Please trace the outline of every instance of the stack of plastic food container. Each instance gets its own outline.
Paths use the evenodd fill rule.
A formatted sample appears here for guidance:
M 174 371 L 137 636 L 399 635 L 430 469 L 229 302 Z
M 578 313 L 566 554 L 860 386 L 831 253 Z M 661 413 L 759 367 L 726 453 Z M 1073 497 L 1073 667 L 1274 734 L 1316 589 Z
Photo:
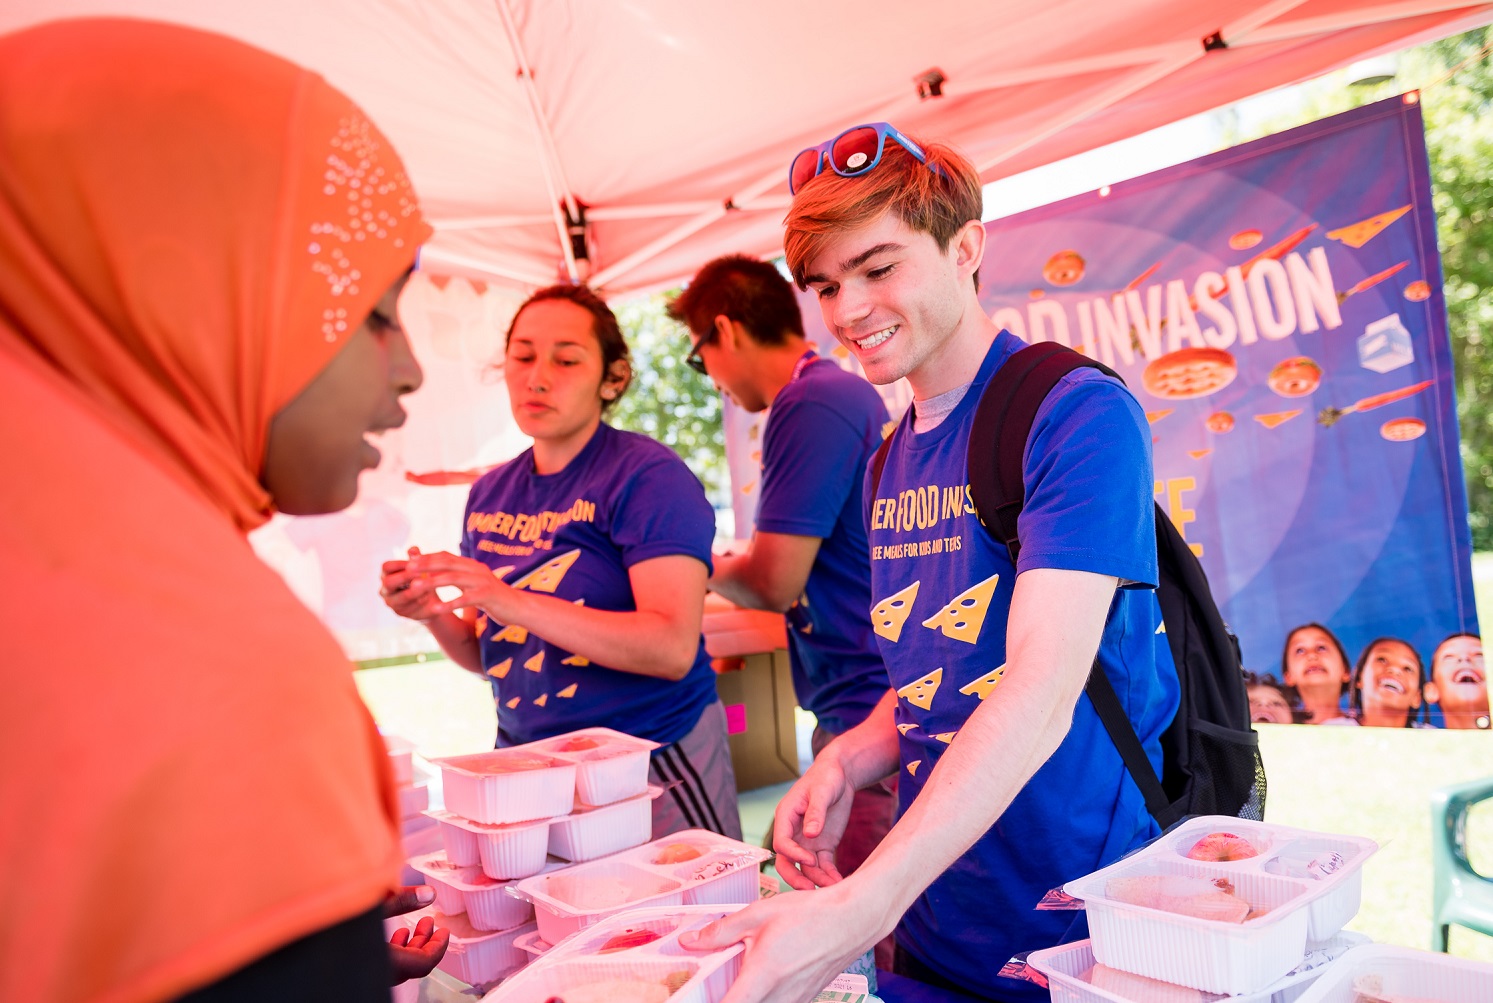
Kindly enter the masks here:
M 1087 1003 L 1098 1001 L 1212 1001 L 1224 996 L 1244 997 L 1236 1003 L 1289 1003 L 1305 992 L 1332 960 L 1353 946 L 1356 937 L 1337 935 L 1359 909 L 1362 865 L 1378 845 L 1361 837 L 1331 835 L 1213 815 L 1191 820 L 1133 855 L 1065 886 L 1065 892 L 1084 901 L 1092 940 L 1032 954 L 1027 963 L 1047 975 L 1054 1000 Z
M 413 758 L 415 744 L 400 736 L 384 733 L 383 738 L 397 790 L 401 821 L 401 840 L 405 857 L 412 857 L 429 851 L 439 845 L 439 835 L 434 822 L 423 814 L 429 803 L 428 777 L 417 770 Z
M 663 791 L 648 784 L 649 754 L 657 744 L 604 728 L 591 728 L 524 745 L 434 761 L 441 768 L 445 810 L 426 808 L 420 816 L 444 848 L 414 856 L 407 863 L 436 893 L 436 922 L 454 932 L 443 970 L 472 984 L 485 984 L 503 977 L 529 957 L 513 947 L 514 940 L 534 931 L 532 902 L 511 893 L 516 880 L 544 874 L 565 866 L 550 855 L 573 861 L 589 860 L 646 843 L 651 835 L 651 801 Z
M 598 921 L 581 934 L 552 949 L 485 998 L 492 1003 L 543 1003 L 557 997 L 569 1003 L 609 1003 L 626 1000 L 666 1000 L 670 1003 L 719 1003 L 740 970 L 742 945 L 715 952 L 689 951 L 678 942 L 681 932 L 697 929 L 735 910 L 740 905 L 674 906 L 639 909 Z
M 758 866 L 771 852 L 704 830 L 685 830 L 611 856 L 516 882 L 515 892 L 533 901 L 539 938 L 552 945 L 571 935 L 619 913 L 647 906 L 714 905 L 743 905 L 759 898 Z

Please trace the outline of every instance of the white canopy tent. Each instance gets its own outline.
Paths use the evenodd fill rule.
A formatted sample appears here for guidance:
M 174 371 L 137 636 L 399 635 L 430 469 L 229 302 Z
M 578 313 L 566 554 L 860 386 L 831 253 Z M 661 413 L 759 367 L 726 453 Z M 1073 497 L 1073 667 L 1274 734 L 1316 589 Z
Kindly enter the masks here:
M 954 143 L 975 160 L 987 181 L 1013 174 L 1373 55 L 1493 21 L 1493 5 L 1447 0 L 983 0 L 844 0 L 728 2 L 721 0 L 206 0 L 7 0 L 0 8 L 0 31 L 58 17 L 111 14 L 170 20 L 231 34 L 316 69 L 360 103 L 400 149 L 437 234 L 421 260 L 424 270 L 525 287 L 581 278 L 610 295 L 673 284 L 714 255 L 734 251 L 779 253 L 788 161 L 796 151 L 861 121 L 892 120 L 905 130 Z

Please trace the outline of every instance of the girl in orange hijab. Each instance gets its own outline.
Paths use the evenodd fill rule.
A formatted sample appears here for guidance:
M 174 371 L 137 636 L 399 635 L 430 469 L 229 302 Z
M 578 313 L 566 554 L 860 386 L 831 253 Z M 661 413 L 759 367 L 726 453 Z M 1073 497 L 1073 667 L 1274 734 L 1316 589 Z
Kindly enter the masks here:
M 0 485 L 0 679 L 0 1000 L 160 1000 L 212 986 L 201 998 L 328 999 L 315 965 L 336 963 L 338 999 L 387 998 L 388 964 L 377 909 L 393 885 L 399 847 L 385 752 L 335 641 L 249 548 L 243 535 L 273 514 L 334 512 L 354 500 L 358 474 L 379 458 L 364 436 L 402 423 L 399 398 L 421 380 L 393 311 L 399 288 L 428 232 L 397 154 L 353 104 L 311 72 L 227 38 L 149 22 L 74 20 L 0 37 L 0 454 L 7 468 Z

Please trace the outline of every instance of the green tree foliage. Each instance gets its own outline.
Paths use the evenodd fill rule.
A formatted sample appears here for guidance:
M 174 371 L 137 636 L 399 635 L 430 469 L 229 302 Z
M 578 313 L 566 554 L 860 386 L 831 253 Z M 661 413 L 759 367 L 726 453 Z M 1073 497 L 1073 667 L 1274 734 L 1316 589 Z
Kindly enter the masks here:
M 688 332 L 665 315 L 665 307 L 672 293 L 640 297 L 612 304 L 631 348 L 634 376 L 632 384 L 610 413 L 608 420 L 614 426 L 647 435 L 673 448 L 705 485 L 707 496 L 717 508 L 730 505 L 729 473 L 725 457 L 721 399 L 709 379 L 695 372 L 682 362 L 689 345 Z
M 1364 86 L 1350 86 L 1344 73 L 1331 74 L 1307 86 L 1307 97 L 1298 111 L 1233 138 L 1239 141 L 1265 135 L 1413 89 L 1420 88 L 1456 376 L 1462 455 L 1466 477 L 1474 549 L 1493 550 L 1493 362 L 1486 345 L 1493 337 L 1493 189 L 1486 178 L 1493 161 L 1493 72 L 1488 51 L 1493 35 L 1486 27 L 1402 52 L 1395 80 Z

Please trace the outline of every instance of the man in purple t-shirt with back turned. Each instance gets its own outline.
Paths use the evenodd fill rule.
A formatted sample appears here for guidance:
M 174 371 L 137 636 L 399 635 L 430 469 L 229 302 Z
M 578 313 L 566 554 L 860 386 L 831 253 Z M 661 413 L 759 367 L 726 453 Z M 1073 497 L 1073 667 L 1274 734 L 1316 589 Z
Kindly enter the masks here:
M 889 690 L 888 678 L 866 612 L 871 604 L 869 559 L 862 500 L 864 471 L 888 427 L 889 415 L 877 391 L 865 380 L 818 356 L 806 338 L 793 286 L 770 263 L 734 254 L 706 264 L 668 310 L 692 331 L 689 365 L 707 374 L 734 402 L 753 413 L 771 407 L 763 435 L 761 492 L 751 544 L 744 552 L 717 557 L 709 587 L 741 606 L 785 613 L 797 701 L 818 718 L 813 744 L 815 754 L 832 739 L 861 723 Z M 853 872 L 887 832 L 895 818 L 895 780 L 857 792 L 844 840 L 837 847 L 836 866 L 844 875 Z

